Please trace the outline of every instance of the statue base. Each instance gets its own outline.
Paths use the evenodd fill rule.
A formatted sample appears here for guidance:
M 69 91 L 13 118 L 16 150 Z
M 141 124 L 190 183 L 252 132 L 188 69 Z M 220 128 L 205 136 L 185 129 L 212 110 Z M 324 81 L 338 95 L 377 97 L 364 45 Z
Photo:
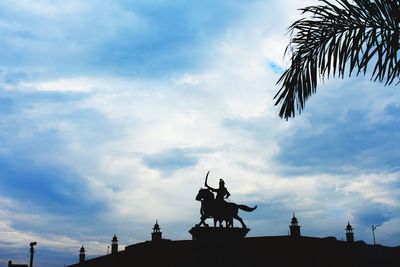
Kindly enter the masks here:
M 192 240 L 239 240 L 244 238 L 250 230 L 249 228 L 239 228 L 235 227 L 231 228 L 221 227 L 205 227 L 195 226 L 190 229 L 189 232 L 192 236 Z

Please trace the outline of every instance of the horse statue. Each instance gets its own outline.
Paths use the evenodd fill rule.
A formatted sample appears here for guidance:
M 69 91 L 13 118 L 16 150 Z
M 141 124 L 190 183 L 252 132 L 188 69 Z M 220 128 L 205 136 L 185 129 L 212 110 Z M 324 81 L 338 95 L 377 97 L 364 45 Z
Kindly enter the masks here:
M 198 193 L 196 197 L 196 201 L 201 201 L 201 215 L 200 222 L 195 226 L 202 226 L 200 225 L 209 226 L 204 222 L 208 218 L 214 218 L 214 226 L 215 228 L 218 221 L 221 228 L 224 220 L 226 223 L 226 227 L 233 227 L 233 219 L 238 220 L 241 224 L 243 228 L 247 228 L 242 218 L 238 216 L 238 210 L 240 209 L 249 212 L 254 210 L 258 207 L 256 206 L 252 208 L 245 205 L 239 205 L 234 203 L 217 200 L 214 197 L 214 195 L 210 189 L 201 188 Z

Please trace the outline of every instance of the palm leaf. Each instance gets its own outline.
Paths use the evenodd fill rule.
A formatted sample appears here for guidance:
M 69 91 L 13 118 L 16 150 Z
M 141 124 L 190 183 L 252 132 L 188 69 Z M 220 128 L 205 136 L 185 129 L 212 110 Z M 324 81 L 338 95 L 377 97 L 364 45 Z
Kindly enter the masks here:
M 318 83 L 331 75 L 335 77 L 343 78 L 347 72 L 350 77 L 354 72 L 356 76 L 367 74 L 367 67 L 371 65 L 372 69 L 371 80 L 382 82 L 386 85 L 390 85 L 395 81 L 399 82 L 400 74 L 400 64 L 398 55 L 400 48 L 400 0 L 355 0 L 351 3 L 347 0 L 337 0 L 333 3 L 323 0 L 323 5 L 311 6 L 301 9 L 302 13 L 310 16 L 303 18 L 293 23 L 289 28 L 291 39 L 284 53 L 290 55 L 290 66 L 278 80 L 277 84 L 282 84 L 274 98 L 276 100 L 275 105 L 281 105 L 279 115 L 282 118 L 294 117 L 296 110 L 301 113 L 308 98 L 315 93 Z

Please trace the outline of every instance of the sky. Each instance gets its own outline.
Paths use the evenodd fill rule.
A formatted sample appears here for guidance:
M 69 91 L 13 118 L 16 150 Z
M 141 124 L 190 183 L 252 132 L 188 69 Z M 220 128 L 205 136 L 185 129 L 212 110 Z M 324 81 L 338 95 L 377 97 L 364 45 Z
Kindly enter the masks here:
M 158 220 L 165 238 L 174 240 L 191 239 L 188 230 L 198 222 L 200 204 L 194 198 L 203 185 L 206 173 L 210 169 L 209 184 L 217 188 L 220 177 L 224 179 L 232 202 L 259 207 L 252 213 L 240 212 L 250 230 L 249 236 L 287 235 L 289 222 L 294 211 L 301 227 L 302 235 L 320 237 L 333 236 L 340 240 L 345 237 L 344 229 L 349 221 L 354 228 L 355 238 L 372 244 L 371 225 L 381 224 L 375 231 L 377 243 L 388 246 L 400 246 L 400 90 L 394 85 L 386 87 L 363 76 L 343 79 L 326 79 L 307 103 L 301 115 L 287 121 L 280 119 L 273 98 L 279 87 L 276 82 L 290 63 L 283 55 L 290 38 L 286 28 L 302 16 L 298 8 L 318 3 L 312 0 L 230 1 L 128 1 L 62 0 L 14 1 L 3 0 L 0 4 L 0 265 L 5 267 L 8 262 L 29 263 L 29 242 L 37 241 L 34 263 L 39 267 L 70 265 L 77 262 L 79 248 L 84 245 L 88 259 L 105 253 L 114 233 L 118 236 L 120 247 L 148 240 L 154 223 Z

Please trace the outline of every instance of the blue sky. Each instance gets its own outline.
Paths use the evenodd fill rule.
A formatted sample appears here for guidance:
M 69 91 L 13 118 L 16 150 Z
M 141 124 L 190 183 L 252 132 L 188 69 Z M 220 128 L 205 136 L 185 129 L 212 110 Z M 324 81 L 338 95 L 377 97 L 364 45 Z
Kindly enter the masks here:
M 396 86 L 385 87 L 364 77 L 326 80 L 307 104 L 302 115 L 288 121 L 280 120 L 272 98 L 278 89 L 275 83 L 288 64 L 283 54 L 289 38 L 285 30 L 300 15 L 297 9 L 316 2 L 310 1 L 189 1 L 20 1 L 0 2 L 0 189 L 0 266 L 6 266 L 9 259 L 21 263 L 28 262 L 28 243 L 37 240 L 36 266 L 59 266 L 76 262 L 80 245 L 86 246 L 88 257 L 104 254 L 115 232 L 122 246 L 147 240 L 157 218 L 167 239 L 191 239 L 187 232 L 199 219 L 199 204 L 194 199 L 207 171 L 211 170 L 209 181 L 214 186 L 222 176 L 231 194 L 230 201 L 251 205 L 257 204 L 259 208 L 251 214 L 242 214 L 253 235 L 286 235 L 293 210 L 298 217 L 304 235 L 342 238 L 348 220 L 354 226 L 356 238 L 372 243 L 371 224 L 381 224 L 376 233 L 377 242 L 390 246 L 400 245 L 400 135 L 400 92 Z

